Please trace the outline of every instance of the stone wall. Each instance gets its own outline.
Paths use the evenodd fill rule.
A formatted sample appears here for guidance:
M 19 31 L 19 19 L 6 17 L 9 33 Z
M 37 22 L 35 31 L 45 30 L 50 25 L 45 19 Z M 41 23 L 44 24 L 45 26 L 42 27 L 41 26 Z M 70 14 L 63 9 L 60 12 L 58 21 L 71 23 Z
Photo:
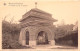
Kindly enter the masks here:
M 50 28 L 46 27 L 33 26 L 28 26 L 30 27 L 26 27 L 21 30 L 19 39 L 19 43 L 23 45 L 27 45 L 25 44 L 26 42 L 26 31 L 29 31 L 29 46 L 33 40 L 34 42 L 35 40 L 35 44 L 36 44 L 36 40 L 39 32 L 42 31 L 46 32 L 48 36 L 48 40 L 51 41 L 53 40 L 54 42 L 54 34 L 52 30 Z

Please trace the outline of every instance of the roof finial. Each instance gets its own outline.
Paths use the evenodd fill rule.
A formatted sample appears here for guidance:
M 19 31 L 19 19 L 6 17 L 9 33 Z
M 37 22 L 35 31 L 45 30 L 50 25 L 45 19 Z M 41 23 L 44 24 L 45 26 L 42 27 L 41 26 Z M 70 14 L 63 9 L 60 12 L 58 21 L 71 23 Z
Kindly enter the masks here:
M 37 8 L 37 2 L 35 2 L 35 8 Z

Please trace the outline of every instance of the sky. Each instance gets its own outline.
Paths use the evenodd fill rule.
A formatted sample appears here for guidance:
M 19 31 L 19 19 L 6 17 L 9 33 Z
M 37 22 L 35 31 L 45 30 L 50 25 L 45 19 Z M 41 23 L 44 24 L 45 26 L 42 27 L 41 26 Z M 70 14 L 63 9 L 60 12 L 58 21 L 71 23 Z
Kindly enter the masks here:
M 80 2 L 74 1 L 27 1 L 29 0 L 24 1 L 26 0 L 20 1 L 15 0 L 17 1 L 9 1 L 5 0 L 7 1 L 3 0 L 5 1 L 1 1 L 0 6 L 0 14 L 1 12 L 0 17 L 2 17 L 3 20 L 6 15 L 6 19 L 4 19 L 10 22 L 12 19 L 14 23 L 18 23 L 19 21 L 22 17 L 22 15 L 23 15 L 31 9 L 35 8 L 35 2 L 37 2 L 37 8 L 44 11 L 49 13 L 53 15 L 52 16 L 53 18 L 59 20 L 53 24 L 55 24 L 55 25 L 63 23 L 62 22 L 63 20 L 65 24 L 73 24 L 77 21 L 80 16 Z M 7 5 L 4 5 L 5 4 Z M 13 6 L 14 5 L 16 6 Z

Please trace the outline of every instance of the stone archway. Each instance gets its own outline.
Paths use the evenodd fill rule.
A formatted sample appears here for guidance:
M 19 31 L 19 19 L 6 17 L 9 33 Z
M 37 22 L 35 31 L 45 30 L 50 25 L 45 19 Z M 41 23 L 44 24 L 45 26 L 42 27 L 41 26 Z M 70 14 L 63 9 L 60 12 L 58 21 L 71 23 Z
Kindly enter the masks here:
M 27 45 L 32 46 L 36 46 L 38 43 L 37 44 L 38 40 L 37 41 L 38 38 L 36 37 L 41 36 L 40 34 L 44 35 L 43 34 L 45 35 L 43 36 L 47 36 L 43 39 L 47 39 L 45 41 L 47 42 L 42 44 L 45 45 L 43 44 L 54 45 L 55 43 L 54 38 L 54 34 L 51 29 L 50 29 L 46 27 L 41 27 L 33 26 L 29 26 L 31 27 L 26 27 L 21 30 L 19 38 L 19 43 L 24 46 Z M 27 38 L 27 36 L 28 36 L 28 37 Z
M 48 41 L 48 37 L 47 32 L 43 31 L 40 31 L 37 36 L 37 45 L 42 45 L 50 43 Z

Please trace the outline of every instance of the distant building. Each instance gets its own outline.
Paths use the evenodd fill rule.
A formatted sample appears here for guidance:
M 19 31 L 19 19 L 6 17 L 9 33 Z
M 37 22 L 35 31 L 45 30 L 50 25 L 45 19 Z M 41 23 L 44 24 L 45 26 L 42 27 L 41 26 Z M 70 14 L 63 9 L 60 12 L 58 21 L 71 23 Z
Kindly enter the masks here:
M 55 43 L 54 38 L 54 33 L 53 28 L 54 30 L 53 22 L 56 22 L 58 20 L 53 19 L 51 14 L 48 13 L 41 10 L 37 8 L 33 8 L 35 9 L 32 9 L 23 15 L 21 20 L 20 21 L 21 23 L 20 24 L 22 28 L 20 34 L 19 39 L 19 43 L 23 45 L 23 46 L 27 45 L 31 46 L 42 45 L 46 44 L 53 45 L 54 47 Z

